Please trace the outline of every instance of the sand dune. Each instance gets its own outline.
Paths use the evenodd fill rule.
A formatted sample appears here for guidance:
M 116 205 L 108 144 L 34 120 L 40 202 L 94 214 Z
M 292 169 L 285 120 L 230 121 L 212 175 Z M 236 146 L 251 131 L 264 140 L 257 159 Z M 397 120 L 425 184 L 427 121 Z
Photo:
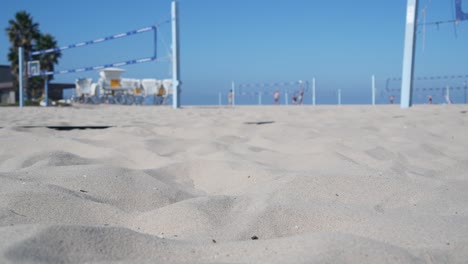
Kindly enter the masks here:
M 124 107 L 107 105 L 60 108 L 0 108 L 0 263 L 307 263 L 468 263 L 468 107 L 459 105 L 418 106 L 404 111 L 394 106 L 303 106 L 225 107 L 188 107 L 175 111 L 167 107 Z M 50 127 L 80 127 L 106 126 L 106 129 L 57 130 Z

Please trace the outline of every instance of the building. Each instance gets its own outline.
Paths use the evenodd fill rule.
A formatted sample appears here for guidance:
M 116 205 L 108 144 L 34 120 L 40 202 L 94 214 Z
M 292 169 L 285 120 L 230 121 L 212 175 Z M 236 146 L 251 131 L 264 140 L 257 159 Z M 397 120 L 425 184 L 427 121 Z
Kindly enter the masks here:
M 11 74 L 10 66 L 6 65 L 0 65 L 0 104 L 14 104 L 16 101 L 17 95 L 16 97 L 17 88 L 13 86 L 13 77 Z M 76 84 L 72 83 L 49 83 L 49 100 L 57 100 L 62 99 L 63 90 L 69 88 L 74 88 Z
M 0 103 L 5 104 L 11 103 L 11 104 L 15 103 L 15 89 L 13 89 L 13 78 L 11 74 L 10 67 L 11 66 L 4 65 L 0 65 Z

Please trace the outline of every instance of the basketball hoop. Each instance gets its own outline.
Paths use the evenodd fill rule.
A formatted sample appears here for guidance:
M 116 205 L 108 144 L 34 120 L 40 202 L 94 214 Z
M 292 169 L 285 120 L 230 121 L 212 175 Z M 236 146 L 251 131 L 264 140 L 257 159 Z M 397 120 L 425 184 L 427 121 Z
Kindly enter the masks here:
M 28 64 L 28 74 L 29 76 L 36 75 L 40 73 L 40 62 L 37 60 L 33 61 L 29 61 Z

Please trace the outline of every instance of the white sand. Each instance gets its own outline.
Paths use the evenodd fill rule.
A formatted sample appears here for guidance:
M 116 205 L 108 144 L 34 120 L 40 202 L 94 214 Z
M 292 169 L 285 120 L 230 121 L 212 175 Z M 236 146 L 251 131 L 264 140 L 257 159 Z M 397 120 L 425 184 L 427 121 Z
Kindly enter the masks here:
M 168 107 L 83 106 L 66 108 L 0 108 L 0 263 L 81 263 L 85 262 L 158 263 L 468 263 L 468 106 L 418 106 L 404 111 L 395 106 L 246 107 L 226 108 L 186 108 L 175 111 Z M 94 126 L 114 126 L 103 130 L 56 131 L 45 126 Z M 275 121 L 259 125 L 246 122 Z

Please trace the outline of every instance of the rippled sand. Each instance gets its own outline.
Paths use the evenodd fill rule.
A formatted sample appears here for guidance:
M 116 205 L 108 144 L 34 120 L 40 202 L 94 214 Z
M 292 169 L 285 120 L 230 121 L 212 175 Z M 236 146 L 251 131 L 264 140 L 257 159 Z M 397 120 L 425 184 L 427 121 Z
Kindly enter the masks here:
M 468 107 L 459 105 L 418 106 L 403 111 L 396 106 L 288 106 L 250 106 L 230 108 L 192 107 L 174 110 L 168 107 L 127 107 L 102 105 L 55 108 L 0 108 L 0 263 L 81 263 L 85 262 L 162 263 L 468 263 Z M 105 129 L 58 130 L 53 128 L 89 127 L 109 127 Z

